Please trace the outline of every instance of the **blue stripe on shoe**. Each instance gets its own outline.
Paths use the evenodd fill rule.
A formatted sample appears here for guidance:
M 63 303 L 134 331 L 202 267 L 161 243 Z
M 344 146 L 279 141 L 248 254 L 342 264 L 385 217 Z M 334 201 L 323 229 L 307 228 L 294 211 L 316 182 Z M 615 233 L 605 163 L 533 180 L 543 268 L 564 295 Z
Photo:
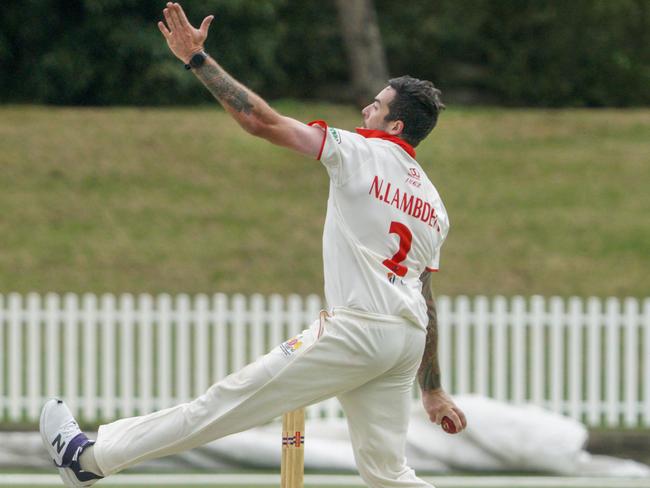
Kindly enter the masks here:
M 102 479 L 103 477 L 91 472 L 83 470 L 79 462 L 79 458 L 84 449 L 94 444 L 95 442 L 89 439 L 84 433 L 80 433 L 71 440 L 68 445 L 64 454 L 61 467 L 71 469 L 76 477 L 81 482 L 85 482 L 96 479 Z
M 88 438 L 84 433 L 79 433 L 69 442 L 64 454 L 62 460 L 60 467 L 70 467 L 71 464 L 75 459 L 77 452 L 81 447 L 82 450 L 91 442 Z
M 103 477 L 91 472 L 82 470 L 78 461 L 74 461 L 70 467 L 79 481 L 84 482 L 96 479 L 102 479 Z

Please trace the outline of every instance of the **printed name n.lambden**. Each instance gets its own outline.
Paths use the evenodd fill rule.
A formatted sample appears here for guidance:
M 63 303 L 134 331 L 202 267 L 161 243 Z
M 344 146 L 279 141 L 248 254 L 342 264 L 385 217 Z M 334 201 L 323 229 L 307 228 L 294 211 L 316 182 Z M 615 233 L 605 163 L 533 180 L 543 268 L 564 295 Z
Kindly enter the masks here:
M 429 203 L 416 196 L 410 194 L 406 191 L 387 181 L 384 189 L 384 180 L 375 175 L 368 194 L 373 196 L 379 200 L 397 208 L 408 215 L 426 223 L 440 232 L 440 228 L 438 224 L 438 219 L 434 207 Z

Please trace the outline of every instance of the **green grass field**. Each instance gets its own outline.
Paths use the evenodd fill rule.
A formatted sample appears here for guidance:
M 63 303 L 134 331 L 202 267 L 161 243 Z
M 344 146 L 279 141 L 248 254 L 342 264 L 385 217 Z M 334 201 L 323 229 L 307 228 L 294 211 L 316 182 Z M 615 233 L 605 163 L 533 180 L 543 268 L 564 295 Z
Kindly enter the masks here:
M 650 479 L 644 478 L 571 477 L 527 475 L 518 474 L 508 475 L 494 473 L 486 475 L 454 475 L 422 476 L 423 479 L 438 488 L 615 488 L 650 488 Z M 134 488 L 140 486 L 162 486 L 170 488 L 197 486 L 208 488 L 249 488 L 265 486 L 277 486 L 279 482 L 279 475 L 276 471 L 268 476 L 260 474 L 240 477 L 231 475 L 224 477 L 217 473 L 177 475 L 166 473 L 143 475 L 118 475 L 99 482 L 97 486 L 118 486 L 124 488 Z M 355 475 L 324 475 L 306 474 L 305 479 L 305 486 L 311 488 L 324 488 L 328 487 L 349 488 L 364 486 L 360 478 Z M 0 475 L 0 486 L 12 487 L 25 486 L 51 487 L 62 486 L 57 475 L 31 475 Z
M 328 187 L 327 175 L 320 164 L 246 135 L 223 111 L 206 107 L 174 109 L 84 109 L 0 106 L 0 206 L 4 215 L 0 221 L 0 292 L 201 292 L 322 293 L 321 238 Z M 418 149 L 418 158 L 444 198 L 453 225 L 443 252 L 436 288 L 440 294 L 513 294 L 646 296 L 650 287 L 647 259 L 650 242 L 650 191 L 650 110 L 574 110 L 450 109 L 442 115 L 439 126 Z M 281 111 L 306 121 L 320 117 L 335 126 L 351 129 L 361 122 L 358 111 L 349 107 L 284 102 L 275 104 Z
M 602 488 L 650 488 L 650 480 L 641 478 L 564 477 L 542 476 L 504 476 L 495 474 L 486 476 L 446 476 L 424 477 L 422 478 L 438 488 Z M 218 481 L 219 475 L 203 475 L 198 479 L 192 475 L 188 475 L 184 484 L 177 481 L 178 475 L 171 481 L 168 474 L 160 473 L 154 478 L 158 481 L 153 481 L 151 476 L 136 475 L 125 478 L 119 475 L 99 482 L 97 486 L 118 486 L 122 488 L 133 488 L 141 486 L 164 486 L 168 488 L 178 488 L 190 486 L 199 486 L 207 488 L 250 488 L 264 486 L 276 486 L 278 476 L 251 483 L 248 479 L 234 480 L 230 482 Z M 328 487 L 349 488 L 364 486 L 358 477 L 338 477 L 306 475 L 305 486 L 311 488 L 324 488 Z M 31 486 L 49 487 L 62 486 L 57 480 L 58 476 L 37 477 L 26 477 L 14 484 L 2 484 L 3 479 L 0 474 L 0 485 L 6 487 Z M 213 478 L 214 482 L 209 481 Z

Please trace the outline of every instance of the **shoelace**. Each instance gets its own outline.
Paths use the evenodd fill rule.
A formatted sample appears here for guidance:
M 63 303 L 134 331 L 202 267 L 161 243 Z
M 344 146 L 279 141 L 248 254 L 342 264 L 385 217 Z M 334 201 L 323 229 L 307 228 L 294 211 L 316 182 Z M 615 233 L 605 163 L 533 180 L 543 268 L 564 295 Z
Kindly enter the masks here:
M 80 431 L 77 422 L 73 419 L 68 422 L 61 427 L 60 432 L 62 439 L 65 439 L 67 442 L 75 432 Z

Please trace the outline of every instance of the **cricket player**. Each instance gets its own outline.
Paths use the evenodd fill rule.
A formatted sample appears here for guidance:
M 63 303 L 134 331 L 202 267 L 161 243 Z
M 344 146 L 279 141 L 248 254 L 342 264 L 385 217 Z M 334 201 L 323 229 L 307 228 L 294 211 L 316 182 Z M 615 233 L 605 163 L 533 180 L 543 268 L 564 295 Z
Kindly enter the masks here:
M 231 77 L 203 48 L 213 16 L 205 17 L 198 30 L 190 25 L 179 3 L 167 3 L 158 26 L 170 49 L 207 88 L 246 132 L 320 161 L 329 175 L 330 189 L 323 239 L 325 294 L 329 309 L 307 329 L 241 370 L 212 385 L 205 394 L 191 402 L 142 416 L 122 419 L 100 427 L 95 443 L 86 437 L 62 400 L 52 399 L 43 406 L 40 425 L 43 441 L 67 486 L 89 486 L 102 478 L 144 461 L 177 453 L 261 424 L 290 411 L 336 396 L 345 410 L 357 466 L 366 485 L 373 487 L 429 487 L 406 464 L 405 449 L 413 380 L 417 375 L 422 391 L 423 405 L 431 420 L 439 425 L 446 416 L 460 432 L 466 425 L 465 416 L 441 387 L 437 355 L 437 322 L 431 287 L 432 275 L 438 268 L 440 251 L 450 224 L 441 198 L 416 159 L 415 147 L 435 127 L 442 106 L 437 89 L 430 83 L 406 76 L 393 79 L 362 112 L 364 126 L 353 132 L 329 127 L 323 120 L 306 124 L 277 113 L 261 98 Z

